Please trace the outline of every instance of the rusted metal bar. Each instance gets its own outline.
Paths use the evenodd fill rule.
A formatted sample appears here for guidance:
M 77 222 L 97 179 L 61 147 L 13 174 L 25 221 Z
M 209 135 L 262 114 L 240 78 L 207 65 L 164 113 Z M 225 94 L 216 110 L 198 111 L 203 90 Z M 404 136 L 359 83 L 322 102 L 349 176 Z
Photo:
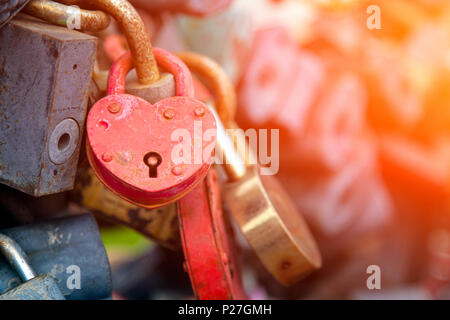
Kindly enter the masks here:
M 153 54 L 150 39 L 147 33 L 143 22 L 135 8 L 126 0 L 92 0 L 88 1 L 78 0 L 61 0 L 60 2 L 73 5 L 74 4 L 79 5 L 88 4 L 96 7 L 103 11 L 104 11 L 113 16 L 123 29 L 129 45 L 140 84 L 149 84 L 157 81 L 160 77 L 156 61 Z
M 33 0 L 24 8 L 24 12 L 44 20 L 55 25 L 68 26 L 70 21 L 75 15 L 79 15 L 79 21 L 80 25 L 76 27 L 77 30 L 84 31 L 100 31 L 108 27 L 110 21 L 110 17 L 102 11 L 96 10 L 87 10 L 74 8 L 57 2 L 46 0 Z

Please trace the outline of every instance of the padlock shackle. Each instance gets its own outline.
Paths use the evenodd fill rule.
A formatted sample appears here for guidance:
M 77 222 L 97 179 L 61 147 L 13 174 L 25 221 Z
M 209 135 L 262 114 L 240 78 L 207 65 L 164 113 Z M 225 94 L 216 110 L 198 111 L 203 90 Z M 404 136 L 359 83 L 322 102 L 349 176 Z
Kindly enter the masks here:
M 235 181 L 239 180 L 245 176 L 246 172 L 246 164 L 241 155 L 236 151 L 235 146 L 233 142 L 228 135 L 224 126 L 215 108 L 211 104 L 207 103 L 207 105 L 215 117 L 216 121 L 217 132 L 216 141 L 216 151 L 223 156 L 223 166 L 229 181 Z
M 136 10 L 128 1 L 124 0 L 60 0 L 60 2 L 67 4 L 88 4 L 96 7 L 114 17 L 123 30 L 132 54 L 133 63 L 136 69 L 138 79 L 141 84 L 150 84 L 156 82 L 159 78 L 159 72 L 155 58 L 152 51 L 152 47 L 149 36 L 146 31 L 143 21 Z
M 104 30 L 110 23 L 110 17 L 104 12 L 97 10 L 92 10 L 76 9 L 70 6 L 53 1 L 47 0 L 31 0 L 24 8 L 24 12 L 31 15 L 53 24 L 68 27 L 69 20 L 73 18 L 75 14 L 79 14 L 80 21 L 80 25 L 75 27 L 77 30 L 94 32 Z
M 190 72 L 186 65 L 176 56 L 168 51 L 161 48 L 154 47 L 153 52 L 158 64 L 169 72 L 173 74 L 175 81 L 176 95 L 179 96 L 194 97 L 194 90 L 192 77 Z M 133 68 L 133 62 L 131 57 L 131 53 L 127 51 L 118 58 L 113 64 L 110 69 L 107 85 L 107 95 L 118 94 L 122 94 L 126 92 L 125 87 L 126 74 Z M 115 41 L 120 41 L 117 37 Z
M 246 150 L 236 150 L 234 143 L 226 131 L 226 129 L 235 129 L 237 126 L 234 121 L 236 110 L 236 97 L 233 84 L 220 65 L 213 60 L 203 55 L 192 52 L 182 52 L 177 54 L 188 67 L 191 71 L 195 73 L 214 97 L 214 107 L 207 103 L 216 118 L 217 131 L 216 150 L 223 158 L 223 166 L 229 181 L 237 181 L 246 175 Z
M 176 54 L 187 66 L 191 72 L 195 73 L 213 96 L 215 101 L 214 104 L 222 122 L 226 128 L 234 127 L 233 124 L 236 112 L 236 96 L 233 83 L 219 64 L 210 58 L 200 54 L 192 52 L 181 52 Z
M 19 245 L 18 243 L 11 238 L 1 233 L 0 234 L 0 251 L 9 263 L 18 274 L 21 280 L 25 282 L 34 278 L 37 276 L 35 272 L 32 268 L 28 261 L 28 258 L 26 254 Z
M 107 83 L 107 95 L 120 94 L 125 93 L 125 88 L 126 76 L 133 67 L 131 52 L 127 51 L 114 62 L 111 67 L 109 73 Z

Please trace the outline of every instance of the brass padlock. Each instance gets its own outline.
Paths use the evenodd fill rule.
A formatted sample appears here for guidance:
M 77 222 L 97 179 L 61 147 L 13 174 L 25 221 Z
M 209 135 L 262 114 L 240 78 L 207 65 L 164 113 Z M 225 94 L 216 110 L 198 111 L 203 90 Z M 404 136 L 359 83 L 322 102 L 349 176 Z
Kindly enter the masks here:
M 268 271 L 280 282 L 285 285 L 291 285 L 313 270 L 321 267 L 321 255 L 314 239 L 305 221 L 293 202 L 277 180 L 271 176 L 259 175 L 258 165 L 246 165 L 227 133 L 220 119 L 229 127 L 235 127 L 233 120 L 235 109 L 235 96 L 231 82 L 217 63 L 204 56 L 189 52 L 178 54 L 192 72 L 197 74 L 214 96 L 217 109 L 216 117 L 217 127 L 217 144 L 216 153 L 223 154 L 226 161 L 224 167 L 228 180 L 222 187 L 225 201 L 239 225 L 242 232 Z M 245 150 L 239 150 L 243 155 Z

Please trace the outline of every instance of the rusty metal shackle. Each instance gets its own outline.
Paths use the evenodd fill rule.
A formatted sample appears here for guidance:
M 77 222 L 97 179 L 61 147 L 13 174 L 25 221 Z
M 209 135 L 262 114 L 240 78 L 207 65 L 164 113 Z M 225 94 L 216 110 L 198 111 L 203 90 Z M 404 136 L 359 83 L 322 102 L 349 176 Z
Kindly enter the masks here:
M 150 84 L 156 82 L 160 77 L 156 61 L 152 51 L 152 47 L 149 36 L 146 31 L 143 21 L 134 7 L 127 0 L 91 0 L 87 1 L 83 0 L 58 0 L 63 3 L 70 5 L 74 5 L 87 4 L 98 8 L 114 17 L 124 31 L 132 56 L 138 79 L 141 84 Z
M 55 25 L 68 26 L 68 21 L 76 15 L 79 15 L 80 20 L 80 24 L 77 28 L 77 30 L 84 31 L 100 31 L 108 27 L 110 21 L 110 17 L 102 11 L 96 10 L 91 10 L 77 9 L 54 1 L 46 0 L 31 0 L 25 7 L 23 11 L 26 13 L 39 18 Z
M 161 48 L 153 47 L 153 52 L 159 65 L 173 75 L 175 82 L 176 95 L 179 96 L 194 97 L 194 91 L 192 79 L 190 72 L 186 65 L 181 60 L 181 59 L 166 50 Z M 113 64 L 109 72 L 107 87 L 107 93 L 108 95 L 125 93 L 125 81 L 127 73 L 133 68 L 133 62 L 129 51 L 126 51 L 121 54 Z

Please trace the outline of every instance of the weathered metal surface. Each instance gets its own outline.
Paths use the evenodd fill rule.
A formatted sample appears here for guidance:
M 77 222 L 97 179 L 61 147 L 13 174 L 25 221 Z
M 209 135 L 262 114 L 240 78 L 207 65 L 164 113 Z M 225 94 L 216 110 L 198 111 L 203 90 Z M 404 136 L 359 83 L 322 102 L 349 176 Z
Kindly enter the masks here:
M 21 14 L 0 31 L 0 182 L 34 196 L 46 195 L 72 189 L 74 182 L 80 147 L 80 139 L 82 134 L 87 108 L 90 80 L 92 76 L 96 47 L 96 38 L 60 27 L 44 24 Z
M 96 10 L 91 11 L 64 5 L 55 1 L 45 0 L 33 0 L 24 7 L 24 12 L 44 20 L 50 23 L 83 31 L 92 31 L 90 32 L 100 31 L 108 27 L 110 21 L 110 17 L 102 11 Z M 80 25 L 76 25 L 77 22 Z
M 147 101 L 151 103 L 155 103 L 164 98 L 175 96 L 176 92 L 174 76 L 170 73 L 164 72 L 160 73 L 160 78 L 155 82 L 149 85 L 142 85 L 138 82 L 136 74 L 133 69 L 131 72 L 129 72 L 126 78 L 126 92 L 132 95 L 140 97 Z
M 125 34 L 129 46 L 133 56 L 133 59 L 138 77 L 140 83 L 145 84 L 153 83 L 159 79 L 159 73 L 155 59 L 153 55 L 151 42 L 149 36 L 146 31 L 144 24 L 140 16 L 133 6 L 127 0 L 91 0 L 87 1 L 83 0 L 61 0 L 60 2 L 68 4 L 78 4 L 87 3 L 104 11 L 114 17 L 114 18 L 122 28 Z
M 55 282 L 53 278 L 45 275 L 41 275 L 30 280 L 6 292 L 0 296 L 0 300 L 65 300 L 65 298 L 62 294 Z
M 0 29 L 21 10 L 29 1 L 30 0 L 0 0 Z
M 237 83 L 247 66 L 251 62 L 248 58 L 250 51 L 255 30 L 255 26 L 252 20 L 252 15 L 245 8 L 242 1 L 238 4 L 234 4 L 219 14 L 210 15 L 206 17 L 197 17 L 189 15 L 179 15 L 175 16 L 176 28 L 180 34 L 186 47 L 190 50 L 207 56 L 213 59 L 222 66 L 227 74 L 234 83 Z M 259 10 L 260 2 L 253 4 L 254 10 Z
M 192 296 L 192 289 L 188 275 L 184 272 L 183 267 L 184 256 L 182 250 L 172 251 L 159 246 L 153 246 L 145 253 L 137 258 L 122 264 L 113 270 L 113 281 L 114 291 L 124 298 L 132 300 L 177 299 L 185 299 Z
M 215 171 L 211 169 L 205 179 L 192 191 L 178 201 L 178 205 L 181 237 L 186 261 L 184 265 L 190 277 L 193 289 L 197 297 L 202 300 L 213 300 L 246 299 L 242 286 L 240 268 L 236 258 L 237 250 L 233 246 L 233 234 L 223 215 L 221 208 L 220 191 Z
M 177 212 L 175 204 L 171 204 L 160 208 L 150 210 L 138 207 L 122 199 L 106 188 L 96 177 L 90 167 L 83 168 L 79 169 L 76 183 L 72 198 L 76 203 L 80 204 L 92 212 L 113 222 L 123 224 L 136 230 L 166 248 L 175 249 L 179 248 L 180 243 Z
M 28 261 L 28 257 L 19 245 L 11 238 L 3 234 L 0 234 L 0 251 L 11 266 L 16 272 L 24 283 L 20 284 L 16 287 L 0 295 L 0 300 L 66 300 L 53 279 L 47 275 L 43 275 L 37 276 L 35 272 Z
M 248 168 L 246 175 L 236 182 L 226 183 L 223 188 L 223 192 L 227 205 L 238 223 L 242 232 L 268 271 L 281 283 L 285 285 L 291 285 L 304 277 L 312 271 L 318 269 L 321 265 L 321 256 L 315 240 L 301 214 L 297 209 L 295 205 L 278 181 L 273 176 L 260 176 L 257 167 Z
M 1 230 L 0 232 L 15 240 L 27 255 L 31 265 L 37 274 L 47 274 L 53 278 L 66 299 L 101 299 L 110 296 L 112 291 L 111 274 L 109 263 L 96 223 L 91 214 L 80 215 L 54 219 L 44 222 Z M 15 272 L 4 259 L 0 257 L 0 294 L 17 286 L 21 282 Z M 73 277 L 76 273 L 75 268 L 78 267 L 80 278 L 80 287 L 74 287 Z

